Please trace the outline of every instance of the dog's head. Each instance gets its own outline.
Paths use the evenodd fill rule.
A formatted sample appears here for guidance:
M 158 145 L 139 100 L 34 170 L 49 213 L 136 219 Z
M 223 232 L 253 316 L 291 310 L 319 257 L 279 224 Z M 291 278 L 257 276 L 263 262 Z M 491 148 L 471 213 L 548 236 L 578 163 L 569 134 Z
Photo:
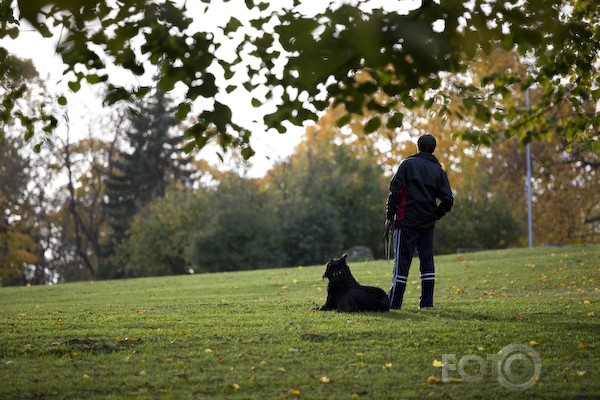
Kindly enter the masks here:
M 331 259 L 326 263 L 324 271 L 322 277 L 325 278 L 331 279 L 339 276 L 346 275 L 346 276 L 351 275 L 350 270 L 346 262 L 346 258 L 348 257 L 348 254 L 344 254 L 339 258 L 335 258 Z

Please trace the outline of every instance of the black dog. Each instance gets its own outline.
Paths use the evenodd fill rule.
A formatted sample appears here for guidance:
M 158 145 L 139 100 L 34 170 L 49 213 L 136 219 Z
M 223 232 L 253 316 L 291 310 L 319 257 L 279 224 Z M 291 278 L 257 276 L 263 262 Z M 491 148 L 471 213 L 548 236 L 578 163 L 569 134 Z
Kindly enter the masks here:
M 345 254 L 340 258 L 330 259 L 326 264 L 326 268 L 323 274 L 323 278 L 329 278 L 327 293 L 327 299 L 323 305 L 314 309 L 322 311 L 335 310 L 341 312 L 380 311 L 389 311 L 389 302 L 388 297 L 384 290 L 377 287 L 360 285 L 352 275 L 346 262 L 347 254 Z

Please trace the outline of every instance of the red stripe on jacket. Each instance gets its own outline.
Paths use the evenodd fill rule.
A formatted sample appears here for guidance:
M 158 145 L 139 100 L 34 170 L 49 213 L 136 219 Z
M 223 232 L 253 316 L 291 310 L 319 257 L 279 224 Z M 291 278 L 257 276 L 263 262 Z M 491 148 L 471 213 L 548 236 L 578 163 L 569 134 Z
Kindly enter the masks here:
M 407 186 L 402 186 L 400 189 L 400 197 L 398 206 L 396 212 L 395 220 L 400 221 L 404 219 L 406 211 Z

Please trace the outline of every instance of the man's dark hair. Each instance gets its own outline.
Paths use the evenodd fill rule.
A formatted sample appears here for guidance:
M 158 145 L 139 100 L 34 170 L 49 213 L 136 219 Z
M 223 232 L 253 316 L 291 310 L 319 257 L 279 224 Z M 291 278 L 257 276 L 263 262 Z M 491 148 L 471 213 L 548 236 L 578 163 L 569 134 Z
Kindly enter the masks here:
M 433 153 L 436 147 L 436 140 L 433 135 L 428 134 L 427 134 L 420 136 L 417 143 L 418 147 L 418 150 L 421 152 Z

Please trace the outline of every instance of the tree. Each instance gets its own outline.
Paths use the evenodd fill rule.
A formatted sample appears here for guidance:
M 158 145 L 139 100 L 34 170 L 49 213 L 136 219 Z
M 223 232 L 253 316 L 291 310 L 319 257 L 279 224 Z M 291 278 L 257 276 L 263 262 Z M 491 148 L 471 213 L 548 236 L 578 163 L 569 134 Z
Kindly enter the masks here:
M 191 115 L 196 99 L 208 99 L 211 105 L 202 107 L 187 131 L 190 140 L 187 151 L 215 139 L 223 148 L 240 147 L 244 158 L 252 156 L 249 130 L 234 123 L 231 108 L 215 97 L 240 85 L 233 78 L 236 68 L 246 67 L 248 73 L 241 84 L 255 95 L 253 105 L 274 104 L 276 110 L 264 119 L 268 127 L 285 132 L 285 121 L 298 125 L 307 120 L 316 120 L 320 111 L 332 105 L 343 104 L 349 113 L 362 114 L 367 109 L 389 117 L 375 116 L 365 123 L 366 132 L 375 132 L 385 118 L 390 128 L 398 127 L 402 119 L 393 111 L 399 103 L 408 107 L 441 105 L 440 112 L 474 116 L 483 123 L 483 129 L 468 129 L 460 133 L 460 137 L 471 142 L 489 144 L 500 136 L 516 136 L 523 144 L 544 135 L 549 125 L 561 126 L 557 132 L 568 144 L 581 143 L 598 151 L 597 131 L 600 117 L 595 111 L 600 95 L 596 87 L 600 37 L 600 6 L 593 0 L 526 0 L 516 4 L 502 1 L 426 0 L 406 14 L 378 9 L 369 9 L 367 1 L 326 7 L 325 11 L 310 15 L 300 13 L 301 1 L 285 7 L 247 1 L 245 6 L 257 15 L 246 23 L 233 17 L 214 33 L 192 30 L 192 18 L 173 1 L 127 0 L 112 2 L 101 0 L 48 0 L 22 1 L 1 0 L 0 38 L 19 35 L 16 13 L 47 37 L 55 26 L 61 29 L 62 37 L 57 49 L 67 67 L 71 90 L 78 91 L 83 81 L 108 84 L 107 104 L 144 95 L 151 89 L 148 85 L 123 86 L 111 81 L 106 60 L 135 76 L 142 76 L 150 66 L 161 69 L 157 87 L 168 93 L 180 82 L 186 93 L 176 109 L 181 120 Z M 442 82 L 443 75 L 464 73 L 469 62 L 489 52 L 496 43 L 530 60 L 529 73 L 525 76 L 519 71 L 504 71 L 458 87 L 459 97 L 448 97 Z M 530 111 L 520 104 L 506 109 L 501 106 L 502 99 L 534 86 L 541 88 L 541 101 Z M 241 37 L 234 61 L 219 57 L 217 39 L 225 39 L 229 35 Z M 553 111 L 567 104 L 576 112 L 567 119 L 558 118 Z M 355 76 L 361 71 L 369 71 L 370 81 L 356 82 Z M 491 130 L 486 125 L 494 120 L 503 122 L 504 126 Z M 376 95 L 385 92 L 392 100 L 382 104 Z M 266 95 L 259 95 L 258 87 L 267 87 Z M 214 5 L 207 0 L 202 7 L 209 9 Z M 57 101 L 63 105 L 67 100 L 61 96 Z
M 108 225 L 106 209 L 103 205 L 106 190 L 104 182 L 110 171 L 110 163 L 116 152 L 119 137 L 116 133 L 112 141 L 107 141 L 91 137 L 80 140 L 74 143 L 69 143 L 69 136 L 62 145 L 62 161 L 61 165 L 67 177 L 67 182 L 64 189 L 66 197 L 59 212 L 65 220 L 61 220 L 63 240 L 72 244 L 72 251 L 76 254 L 74 266 L 67 263 L 60 268 L 60 275 L 73 279 L 78 275 L 68 269 L 78 269 L 84 267 L 86 271 L 82 276 L 94 278 L 98 273 L 102 264 L 106 262 L 107 237 L 110 231 Z M 115 125 L 118 130 L 119 123 Z
M 36 243 L 31 234 L 30 224 L 28 220 L 22 217 L 22 211 L 27 205 L 26 191 L 28 163 L 18 152 L 17 145 L 6 137 L 0 139 L 0 286 L 24 280 L 25 271 L 28 264 L 34 263 L 37 259 L 36 254 Z
M 124 265 L 124 276 L 131 277 L 173 275 L 189 273 L 193 265 L 192 261 L 187 258 L 186 252 L 191 243 L 191 239 L 203 228 L 204 222 L 210 219 L 212 213 L 209 205 L 209 195 L 206 191 L 201 189 L 194 193 L 187 188 L 174 185 L 169 187 L 164 197 L 153 200 L 135 215 L 128 233 L 128 238 L 118 247 L 116 257 L 123 260 L 118 263 Z
M 533 143 L 531 147 L 532 159 L 532 176 L 534 240 L 537 244 L 554 244 L 596 242 L 600 239 L 600 231 L 597 226 L 600 207 L 600 191 L 598 175 L 599 156 L 596 152 L 579 150 L 570 153 L 565 150 L 567 145 L 562 138 L 556 136 L 553 140 Z M 525 155 L 519 148 L 518 143 L 514 139 L 497 141 L 491 148 L 492 154 L 481 162 L 481 168 L 487 172 L 492 190 L 497 193 L 502 193 L 507 203 L 511 205 L 512 213 L 515 218 L 522 221 L 526 221 L 526 200 L 524 188 L 523 172 L 525 168 Z
M 209 207 L 210 216 L 197 221 L 196 232 L 187 251 L 188 257 L 196 271 L 206 271 L 211 272 L 280 267 L 287 265 L 286 251 L 283 247 L 280 222 L 269 194 L 261 190 L 256 180 L 240 177 L 235 174 L 227 174 L 221 181 L 217 189 L 212 195 Z
M 53 131 L 56 127 L 58 122 L 52 113 L 47 113 L 47 104 L 49 100 L 45 93 L 45 89 L 43 83 L 40 79 L 37 71 L 30 60 L 21 59 L 10 54 L 0 45 L 0 139 L 6 135 L 9 127 L 17 127 L 24 130 L 23 138 L 26 142 L 30 141 L 36 131 L 40 130 L 47 134 Z M 0 39 L 2 36 L 3 26 L 8 22 L 2 19 L 6 1 L 1 1 L 0 6 Z M 35 147 L 38 152 L 41 147 L 41 140 Z
M 373 147 L 341 143 L 338 131 L 331 127 L 328 118 L 324 117 L 318 124 L 308 129 L 304 140 L 298 145 L 295 154 L 269 171 L 263 182 L 264 188 L 279 199 L 280 219 L 293 227 L 297 223 L 298 235 L 307 237 L 306 242 L 322 243 L 323 251 L 318 250 L 322 258 L 314 261 L 322 262 L 353 246 L 367 246 L 378 256 L 383 256 L 383 247 L 381 242 L 385 202 L 387 191 L 382 169 L 377 163 Z M 285 248 L 288 253 L 294 249 L 294 241 L 289 241 Z M 318 232 L 316 226 L 307 227 L 305 219 L 319 225 Z M 324 232 L 329 232 L 330 236 L 327 240 Z M 293 250 L 296 255 L 300 254 L 299 250 Z M 326 212 L 330 214 L 329 218 L 324 217 Z M 305 244 L 302 251 L 308 251 Z M 291 262 L 295 263 L 296 258 L 292 258 Z
M 35 220 L 31 216 L 30 200 L 27 194 L 27 186 L 31 171 L 31 164 L 25 154 L 23 141 L 31 138 L 33 126 L 27 107 L 35 108 L 39 96 L 43 91 L 43 85 L 30 60 L 23 60 L 8 54 L 5 49 L 0 48 L 0 244 L 0 285 L 27 282 L 30 266 L 37 261 L 38 248 L 36 240 Z M 24 138 L 15 138 L 15 134 L 9 135 L 9 131 L 20 133 L 24 131 Z M 21 126 L 15 120 L 14 115 L 20 116 Z
M 494 191 L 490 186 L 486 172 L 476 170 L 467 182 L 463 183 L 455 189 L 460 193 L 455 201 L 452 211 L 436 224 L 434 249 L 436 253 L 453 253 L 462 249 L 468 251 L 472 250 L 499 249 L 513 247 L 520 244 L 524 230 L 524 220 L 518 220 L 512 214 L 512 205 L 503 193 Z
M 112 232 L 111 246 L 117 246 L 125 239 L 132 220 L 138 211 L 155 199 L 163 197 L 168 184 L 177 181 L 184 181 L 189 174 L 185 169 L 190 158 L 181 156 L 181 144 L 184 137 L 174 130 L 178 121 L 170 114 L 167 98 L 160 92 L 156 92 L 152 98 L 139 104 L 137 109 L 131 110 L 129 117 L 130 127 L 126 127 L 127 145 L 111 163 L 109 174 L 105 182 L 106 188 L 106 201 L 105 206 Z
M 282 233 L 284 240 L 284 248 L 289 260 L 289 265 L 317 265 L 324 264 L 328 259 L 340 254 L 343 250 L 344 236 L 342 232 L 342 224 L 340 216 L 335 207 L 326 201 L 314 199 L 302 199 L 292 203 L 294 212 L 283 222 Z

